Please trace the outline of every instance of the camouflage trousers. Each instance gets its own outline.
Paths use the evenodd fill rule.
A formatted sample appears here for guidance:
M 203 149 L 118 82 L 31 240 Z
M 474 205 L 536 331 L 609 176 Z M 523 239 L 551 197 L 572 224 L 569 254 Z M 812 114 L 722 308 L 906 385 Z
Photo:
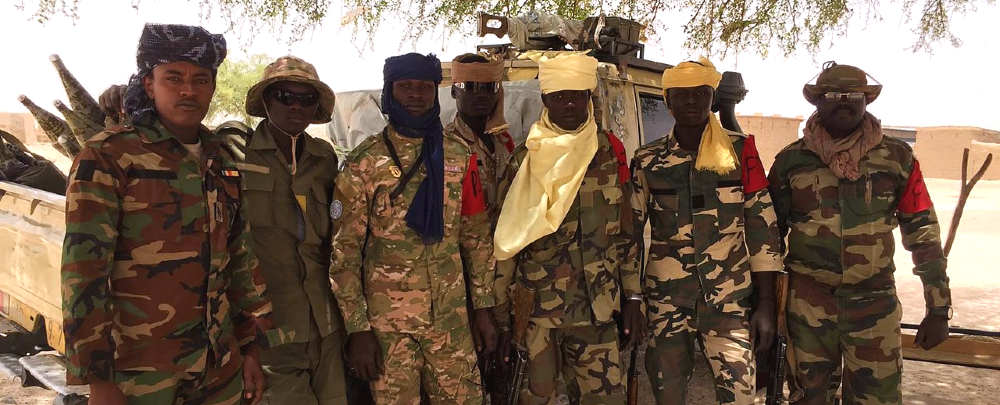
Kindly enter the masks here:
M 557 379 L 561 374 L 566 385 L 570 402 L 574 405 L 625 405 L 625 395 L 622 380 L 623 374 L 620 359 L 617 324 L 610 322 L 596 326 L 550 328 L 540 327 L 531 321 L 526 332 L 526 345 L 528 353 L 525 376 L 520 395 L 520 405 L 556 404 Z
M 693 373 L 696 338 L 703 349 L 703 353 L 714 376 L 717 401 L 721 404 L 753 404 L 755 394 L 755 363 L 749 335 L 749 309 L 745 299 L 710 308 L 704 300 L 700 300 L 694 308 L 684 308 L 668 304 L 662 305 L 668 317 L 667 323 L 661 331 L 650 337 L 646 351 L 646 367 L 657 405 L 682 405 L 686 403 L 687 387 Z
M 805 396 L 795 404 L 831 404 L 842 380 L 842 404 L 901 404 L 901 383 L 902 367 L 900 325 L 902 309 L 896 295 L 869 297 L 836 297 L 832 287 L 820 284 L 806 277 L 794 275 L 790 278 L 787 309 L 787 321 L 791 344 L 789 348 L 795 353 L 794 375 Z
M 433 325 L 423 334 L 412 334 L 374 331 L 383 353 L 384 373 L 378 380 L 371 383 L 372 395 L 377 405 L 420 405 L 422 388 L 431 405 L 480 405 L 484 402 L 480 376 L 470 330 L 466 326 L 445 331 Z
M 115 371 L 114 380 L 119 389 L 124 393 L 130 405 L 238 405 L 243 403 L 242 355 L 233 355 L 221 368 L 208 367 L 206 371 L 199 373 L 184 373 L 145 371 Z
M 343 350 L 345 338 L 343 329 L 339 329 L 322 338 L 316 330 L 308 342 L 287 343 L 262 352 L 260 357 L 267 383 L 262 405 L 348 405 Z

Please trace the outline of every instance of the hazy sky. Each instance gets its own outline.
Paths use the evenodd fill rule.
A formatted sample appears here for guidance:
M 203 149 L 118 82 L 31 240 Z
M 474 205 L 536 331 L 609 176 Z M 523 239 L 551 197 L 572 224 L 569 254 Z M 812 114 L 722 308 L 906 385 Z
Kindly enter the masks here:
M 898 10 L 898 2 L 882 6 L 883 22 L 866 26 L 862 21 L 854 21 L 846 37 L 835 40 L 835 45 L 814 56 L 802 52 L 789 58 L 774 56 L 762 61 L 756 54 L 747 53 L 716 62 L 720 70 L 739 70 L 750 92 L 738 112 L 807 116 L 815 109 L 801 98 L 801 86 L 819 72 L 822 62 L 831 60 L 860 67 L 884 85 L 880 98 L 868 108 L 887 125 L 902 126 L 964 125 L 1000 130 L 1000 117 L 996 100 L 1000 95 L 1000 78 L 996 72 L 1000 38 L 990 26 L 1000 20 L 1000 7 L 982 4 L 975 13 L 953 19 L 953 30 L 965 43 L 960 49 L 941 43 L 932 55 L 907 51 L 914 39 Z M 55 98 L 66 99 L 55 72 L 47 58 L 55 52 L 95 97 L 110 83 L 124 83 L 135 68 L 134 52 L 144 22 L 200 24 L 214 32 L 222 32 L 226 25 L 219 20 L 201 21 L 196 1 L 142 0 L 138 13 L 131 8 L 131 0 L 83 0 L 79 7 L 80 19 L 74 23 L 60 16 L 43 25 L 29 19 L 31 13 L 19 11 L 9 4 L 0 6 L 0 59 L 0 111 L 25 111 L 15 98 L 22 92 L 47 109 Z M 340 27 L 340 17 L 347 12 L 335 4 L 325 25 L 304 41 L 288 46 L 265 31 L 245 50 L 235 34 L 226 34 L 231 57 L 241 57 L 246 54 L 265 53 L 275 57 L 290 53 L 312 62 L 334 91 L 380 88 L 383 61 L 388 56 L 412 51 L 433 52 L 445 60 L 473 49 L 477 44 L 506 42 L 491 36 L 480 38 L 471 35 L 443 40 L 439 36 L 427 37 L 414 47 L 411 43 L 400 44 L 401 23 L 391 20 L 383 23 L 374 50 L 365 49 L 362 55 L 351 41 L 351 29 Z M 697 58 L 697 54 L 681 49 L 683 16 L 674 16 L 678 27 L 661 34 L 659 43 L 647 44 L 646 58 L 668 63 Z

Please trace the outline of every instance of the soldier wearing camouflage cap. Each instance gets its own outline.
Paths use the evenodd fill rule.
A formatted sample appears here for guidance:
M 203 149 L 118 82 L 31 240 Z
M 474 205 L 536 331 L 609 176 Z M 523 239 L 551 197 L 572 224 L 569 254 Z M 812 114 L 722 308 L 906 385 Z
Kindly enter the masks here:
M 370 382 L 376 404 L 419 404 L 422 391 L 432 404 L 480 405 L 483 400 L 474 344 L 495 345 L 495 331 L 489 310 L 494 304 L 493 285 L 495 262 L 491 254 L 490 221 L 477 167 L 478 156 L 457 136 L 441 126 L 437 86 L 442 80 L 441 63 L 435 56 L 412 53 L 386 59 L 381 107 L 390 120 L 384 130 L 359 144 L 347 158 L 345 168 L 337 178 L 331 210 L 335 235 L 329 275 L 350 336 L 347 351 L 349 372 Z M 474 315 L 468 315 L 466 299 L 471 299 Z
M 796 404 L 832 404 L 840 382 L 838 370 L 843 369 L 842 402 L 856 404 L 901 404 L 901 307 L 895 291 L 893 254 L 895 245 L 893 231 L 899 224 L 905 248 L 913 254 L 914 270 L 924 286 L 927 311 L 914 342 L 927 350 L 947 339 L 951 300 L 937 217 L 923 180 L 918 161 L 907 143 L 884 135 L 879 120 L 866 110 L 883 88 L 859 68 L 827 62 L 813 84 L 805 84 L 803 94 L 818 110 L 807 120 L 803 138 L 780 151 L 768 175 L 781 235 L 788 235 L 784 262 L 789 272 L 787 325 L 791 343 L 790 364 L 794 372 L 792 398 L 801 397 Z
M 780 270 L 777 229 L 766 180 L 753 137 L 724 129 L 710 109 L 722 74 L 705 57 L 696 62 L 683 62 L 663 73 L 664 98 L 677 124 L 666 136 L 640 148 L 632 161 L 634 229 L 643 229 L 648 220 L 651 227 L 651 240 L 644 280 L 651 334 L 646 354 L 646 365 L 656 401 L 660 405 L 684 405 L 694 362 L 695 340 L 699 341 L 715 379 L 716 397 L 720 404 L 753 404 L 755 392 L 754 348 L 769 348 L 776 331 L 774 285 L 776 272 Z M 750 315 L 750 298 L 755 289 L 756 311 Z
M 644 332 L 637 262 L 638 247 L 628 217 L 628 175 L 624 147 L 617 137 L 597 125 L 591 96 L 597 85 L 597 59 L 583 54 L 573 53 L 539 60 L 539 83 L 545 108 L 539 121 L 533 125 L 524 144 L 514 149 L 499 189 L 503 202 L 495 235 L 495 256 L 503 262 L 498 263 L 497 289 L 503 292 L 500 303 L 507 304 L 512 289 L 525 289 L 534 297 L 523 342 L 515 342 L 528 350 L 525 377 L 519 399 L 526 405 L 554 403 L 560 374 L 567 387 L 571 403 L 622 405 L 626 402 L 619 348 L 639 342 Z M 619 342 L 619 330 L 611 314 L 621 311 L 627 342 Z M 515 309 L 525 304 L 514 303 Z
M 321 80 L 312 64 L 293 56 L 283 56 L 267 66 L 260 81 L 249 89 L 246 99 L 246 113 L 264 119 L 249 136 L 246 146 L 241 148 L 246 160 L 241 165 L 254 250 L 258 258 L 274 308 L 274 322 L 287 336 L 287 343 L 261 352 L 261 359 L 268 385 L 265 394 L 265 404 L 316 405 L 344 405 L 348 403 L 342 348 L 346 342 L 343 321 L 332 292 L 328 275 L 332 234 L 330 211 L 334 179 L 338 172 L 337 154 L 329 143 L 313 137 L 304 132 L 309 125 L 330 122 L 335 100 L 334 92 Z
M 264 295 L 264 283 L 249 245 L 247 215 L 240 188 L 242 177 L 233 155 L 220 147 L 221 139 L 202 125 L 215 89 L 215 75 L 226 54 L 225 39 L 194 26 L 147 24 L 143 29 L 137 53 L 138 73 L 131 78 L 124 104 L 135 127 L 114 129 L 93 136 L 75 160 L 69 176 L 62 276 L 68 384 L 90 384 L 90 403 L 106 405 L 165 403 L 229 404 L 256 403 L 261 399 L 264 381 L 258 358 L 259 349 L 281 339 L 272 333 L 268 316 L 272 306 Z

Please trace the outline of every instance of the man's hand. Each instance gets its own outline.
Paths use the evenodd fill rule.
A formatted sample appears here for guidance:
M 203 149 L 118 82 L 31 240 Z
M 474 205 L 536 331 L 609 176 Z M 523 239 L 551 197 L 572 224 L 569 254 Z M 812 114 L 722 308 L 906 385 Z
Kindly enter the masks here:
M 758 355 L 771 348 L 775 338 L 777 328 L 776 321 L 775 303 L 773 299 L 765 299 L 763 300 L 758 300 L 756 307 L 750 321 L 750 337 L 754 352 Z
M 473 334 L 473 339 L 477 352 L 488 354 L 494 352 L 497 346 L 497 328 L 495 322 L 492 317 L 490 308 L 482 308 L 474 310 Z
M 115 383 L 96 379 L 91 376 L 89 403 L 107 405 L 128 405 L 127 398 Z
M 118 122 L 119 115 L 123 113 L 123 102 L 124 96 L 127 86 L 123 85 L 112 85 L 99 96 L 98 103 L 102 112 L 108 117 L 110 117 L 116 122 Z
M 349 372 L 361 379 L 368 381 L 377 381 L 384 371 L 383 366 L 383 356 L 376 338 L 373 332 L 369 331 L 353 332 L 349 337 L 348 342 L 347 361 Z
M 256 346 L 252 346 L 243 357 L 243 367 L 244 403 L 251 405 L 256 405 L 262 400 L 264 391 L 266 384 L 265 379 L 259 358 L 259 348 Z
M 948 320 L 945 316 L 927 314 L 918 327 L 917 333 L 914 339 L 914 347 L 920 347 L 925 350 L 929 350 L 937 346 L 947 339 L 949 335 L 949 325 Z
M 627 337 L 627 341 L 619 343 L 622 349 L 627 348 L 640 343 L 645 336 L 645 327 L 646 321 L 641 309 L 641 302 L 637 300 L 625 300 L 622 309 L 623 325 L 624 329 L 623 334 Z
M 495 355 L 502 360 L 501 364 L 505 370 L 509 363 L 512 347 L 512 334 L 510 330 L 502 330 L 499 334 L 497 348 Z

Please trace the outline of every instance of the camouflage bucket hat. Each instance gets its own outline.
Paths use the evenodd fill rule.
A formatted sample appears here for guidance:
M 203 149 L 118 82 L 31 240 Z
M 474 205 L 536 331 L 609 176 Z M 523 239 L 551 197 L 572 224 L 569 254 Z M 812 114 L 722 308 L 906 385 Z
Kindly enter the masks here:
M 249 115 L 258 117 L 267 118 L 263 99 L 265 90 L 273 83 L 285 81 L 303 83 L 313 86 L 319 94 L 320 99 L 316 114 L 311 123 L 320 124 L 331 121 L 335 100 L 335 95 L 331 88 L 320 80 L 313 65 L 299 58 L 292 56 L 285 56 L 278 59 L 266 67 L 262 79 L 248 91 L 246 101 L 246 110 Z
M 807 101 L 815 105 L 825 92 L 861 92 L 865 94 L 867 103 L 872 103 L 879 96 L 882 86 L 879 82 L 859 68 L 848 65 L 838 65 L 834 60 L 823 63 L 823 70 L 815 78 L 815 84 L 806 84 L 803 88 L 803 94 Z M 877 84 L 869 84 L 869 79 Z

